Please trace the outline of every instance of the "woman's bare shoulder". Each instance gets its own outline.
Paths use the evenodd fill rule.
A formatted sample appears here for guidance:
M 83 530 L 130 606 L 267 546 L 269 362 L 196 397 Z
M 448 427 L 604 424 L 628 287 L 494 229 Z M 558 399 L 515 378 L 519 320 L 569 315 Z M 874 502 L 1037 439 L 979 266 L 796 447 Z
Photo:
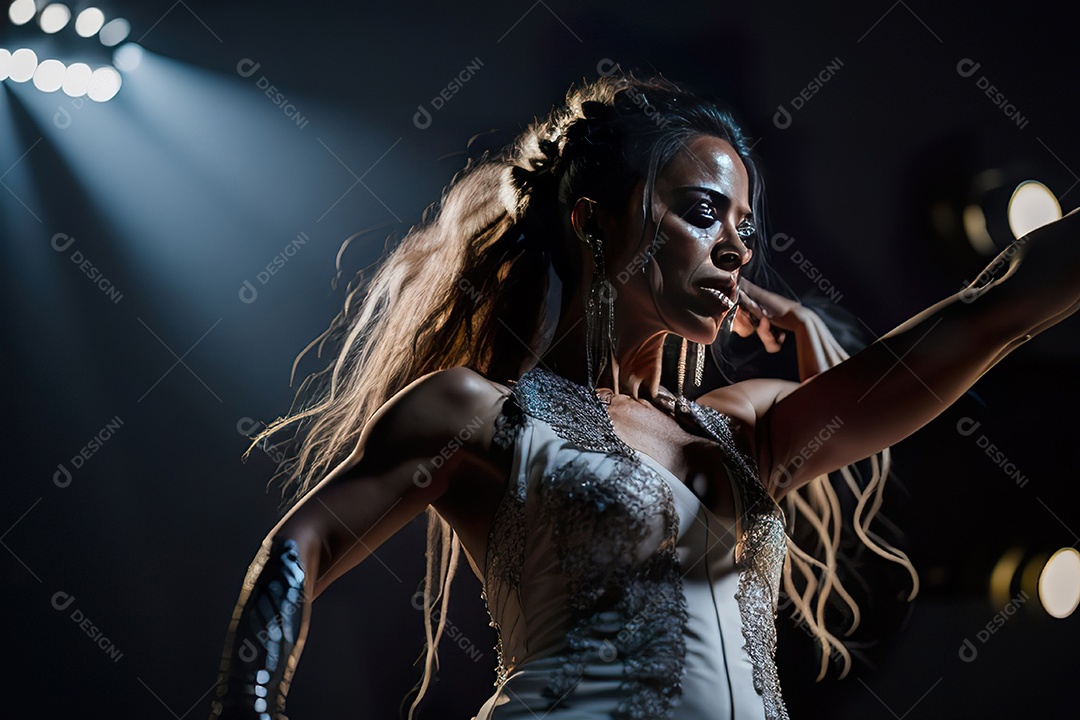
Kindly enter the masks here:
M 394 445 L 419 443 L 427 446 L 443 444 L 487 450 L 502 400 L 508 395 L 509 391 L 505 386 L 490 380 L 469 367 L 458 366 L 429 373 L 416 379 L 388 400 L 372 417 L 371 427 L 377 428 L 382 438 L 369 438 L 367 444 L 389 442 Z

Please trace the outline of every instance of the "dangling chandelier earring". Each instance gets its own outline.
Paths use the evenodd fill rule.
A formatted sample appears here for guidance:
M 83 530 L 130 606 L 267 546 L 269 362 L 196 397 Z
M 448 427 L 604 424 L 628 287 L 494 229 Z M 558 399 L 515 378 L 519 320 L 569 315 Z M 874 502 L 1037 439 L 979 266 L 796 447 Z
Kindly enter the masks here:
M 687 354 L 687 341 L 685 337 L 681 339 L 677 370 L 677 393 L 680 398 L 684 395 L 684 385 Z
M 706 344 L 695 344 L 695 367 L 694 384 L 695 388 L 699 388 L 702 384 L 706 348 Z
M 678 394 L 681 398 L 684 394 L 687 365 L 688 344 L 687 338 L 681 338 L 677 375 L 677 386 Z M 694 350 L 694 373 L 693 382 L 695 389 L 702 385 L 705 356 L 707 349 L 706 344 L 692 343 Z
M 694 343 L 694 372 L 693 383 L 695 388 L 700 388 L 703 382 L 704 367 L 708 346 L 704 344 Z M 682 337 L 678 363 L 678 396 L 683 396 L 684 392 L 688 350 L 688 341 Z M 738 299 L 740 295 L 736 287 L 736 300 L 725 315 L 721 323 L 721 334 L 727 334 L 731 332 L 733 324 L 739 306 Z
M 591 389 L 595 389 L 598 378 L 608 365 L 615 348 L 614 313 L 615 289 L 606 276 L 604 268 L 602 241 L 597 237 L 587 233 L 585 237 L 592 252 L 594 261 L 594 272 L 591 280 L 586 318 L 586 355 L 588 379 Z

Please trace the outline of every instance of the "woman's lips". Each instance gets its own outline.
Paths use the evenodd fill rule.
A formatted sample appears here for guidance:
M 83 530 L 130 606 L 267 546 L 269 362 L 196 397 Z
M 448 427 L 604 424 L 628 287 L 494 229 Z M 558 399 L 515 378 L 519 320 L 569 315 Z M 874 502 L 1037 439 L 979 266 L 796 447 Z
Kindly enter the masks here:
M 735 284 L 718 284 L 716 285 L 700 285 L 701 289 L 705 291 L 708 295 L 717 299 L 725 308 L 730 309 L 735 307 L 735 302 L 733 296 L 737 291 Z

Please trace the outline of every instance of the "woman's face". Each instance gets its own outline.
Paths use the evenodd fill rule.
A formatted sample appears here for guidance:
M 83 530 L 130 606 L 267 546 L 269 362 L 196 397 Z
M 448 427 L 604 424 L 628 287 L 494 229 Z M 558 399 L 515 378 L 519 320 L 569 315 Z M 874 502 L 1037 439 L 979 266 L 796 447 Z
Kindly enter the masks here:
M 754 231 L 749 198 L 749 178 L 744 164 L 727 140 L 703 135 L 692 138 L 658 175 L 653 200 L 653 222 L 646 222 L 644 242 L 639 235 L 642 222 L 641 198 L 645 183 L 639 183 L 633 194 L 628 224 L 620 224 L 622 241 L 607 274 L 617 289 L 616 317 L 657 322 L 658 328 L 700 343 L 714 342 L 722 321 L 736 297 L 739 268 L 751 259 L 750 236 Z M 655 232 L 652 257 L 647 252 Z

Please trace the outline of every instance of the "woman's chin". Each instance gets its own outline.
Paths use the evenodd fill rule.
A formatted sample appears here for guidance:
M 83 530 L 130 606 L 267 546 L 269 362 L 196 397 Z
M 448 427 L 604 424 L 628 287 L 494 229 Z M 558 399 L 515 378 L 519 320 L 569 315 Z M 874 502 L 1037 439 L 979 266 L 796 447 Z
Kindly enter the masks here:
M 710 345 L 718 339 L 723 320 L 722 317 L 707 319 L 707 323 L 690 328 L 685 328 L 680 332 L 672 332 L 674 334 L 684 338 L 689 342 L 707 345 Z

